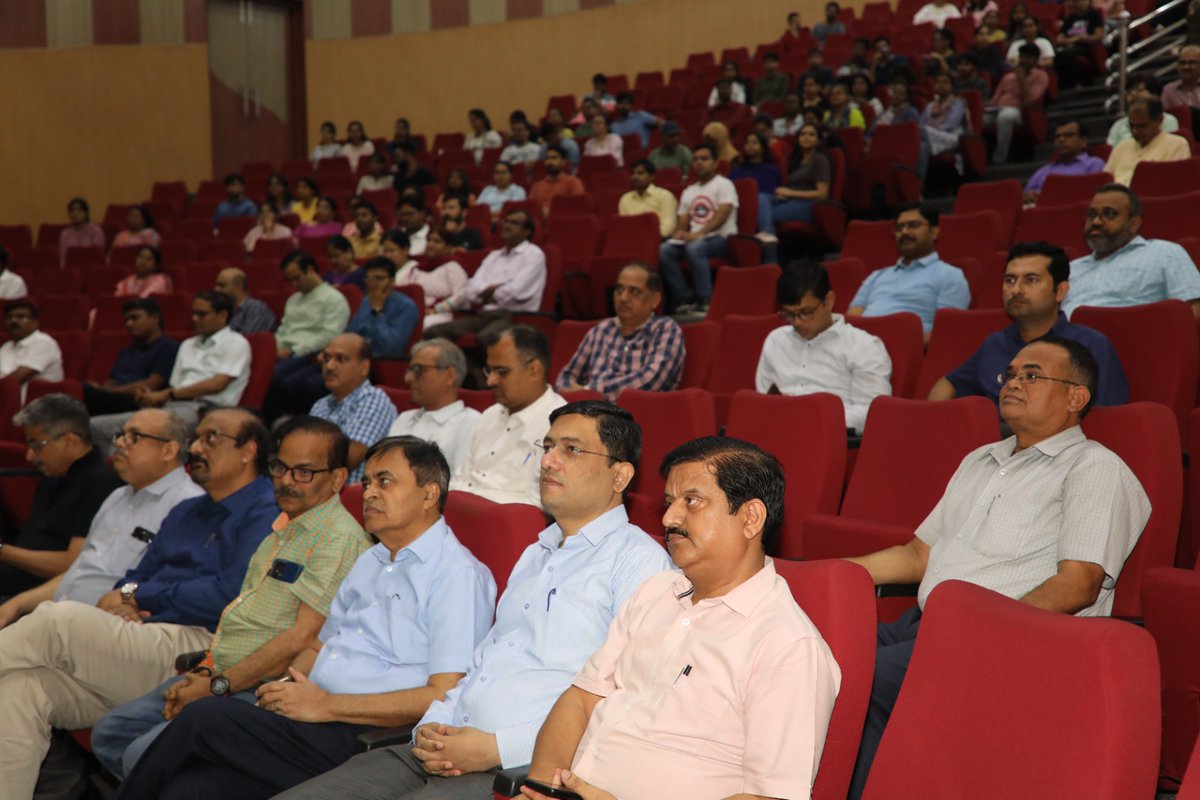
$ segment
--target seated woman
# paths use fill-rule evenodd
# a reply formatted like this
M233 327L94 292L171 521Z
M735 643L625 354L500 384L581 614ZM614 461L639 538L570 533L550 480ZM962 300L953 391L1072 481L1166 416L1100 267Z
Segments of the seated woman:
M379 191L393 188L393 176L390 171L386 157L381 153L374 153L368 158L367 174L360 178L356 188L356 193L360 195L368 191Z
M1055 48L1049 39L1042 35L1037 20L1029 15L1022 21L1019 30L1020 36L1014 37L1006 55L1006 59L1010 65L1015 66L1018 62L1020 47L1028 43L1036 45L1039 50L1038 65L1044 68L1054 67Z
M492 129L489 117L482 109L476 108L468 111L468 119L471 130L464 138L464 149L473 153L474 160L477 165L482 162L484 149L498 148L502 146L503 142L498 132Z
M746 81L740 74L740 70L737 63L732 61L727 61L722 64L722 77L731 81L731 102L746 104L750 95L749 87ZM717 88L714 86L710 93L707 104L710 108L716 106L719 101Z
M583 152L583 156L591 156L610 155L614 157L617 167L624 167L623 148L623 141L621 137L609 131L607 120L602 112L598 112L591 117L592 137L586 142Z
M138 249L134 261L134 274L120 280L116 285L114 292L115 296L131 296L146 298L153 294L165 294L173 292L173 283L169 275L163 273L161 255L156 247L146 245Z
M294 192L294 199L290 207L290 212L294 214L299 218L301 225L312 222L316 215L318 200L320 193L320 189L315 179L308 177L301 177L296 180Z
M859 74L851 77L850 92L852 105L860 110L869 106L873 112L873 116L877 116L883 113L884 109L882 102L874 95L874 87L867 75Z
M367 137L363 124L356 120L349 123L347 127L347 140L341 149L341 155L346 157L349 161L350 170L352 174L357 172L359 161L364 157L368 157L375 152L374 143Z
M287 226L279 223L275 209L270 199L259 203L258 223L246 233L243 240L248 254L253 253L257 243L261 240L294 240L292 230Z
M403 357L407 351L419 314L418 308L409 297L395 290L396 265L389 258L377 256L368 260L364 266L366 289L360 305L347 324L346 332L359 334L370 344L373 358L396 359Z
M733 163L729 178L735 180L742 178L749 178L755 180L760 196L770 197L782 183L782 176L770 153L770 142L761 132L753 131L747 135L741 154Z
M811 222L813 202L828 199L832 175L832 167L827 157L820 151L821 131L817 126L806 124L801 128L788 165L788 174L784 182L770 196L760 197L758 226L764 240L770 242L774 238L777 222Z
M493 167L493 184L485 187L478 196L478 203L487 205L491 213L494 222L498 219L504 204L511 201L524 201L527 197L526 190L520 185L514 182L511 165L501 161Z
M849 127L866 128L864 114L852 104L850 92L845 82L839 80L830 87L828 101L829 109L824 116L823 123L827 129L845 128Z
M388 143L388 148L394 161L396 149L406 144L411 147L411 153L420 153L423 149L422 140L411 135L409 119L403 117L395 119L393 137Z
M822 92L822 88L816 77L810 74L804 76L801 86L801 112L815 111L818 119L823 117L828 105Z
M67 250L72 247L96 247L105 248L105 234L103 228L98 224L90 221L90 208L86 200L80 196L70 199L67 208L69 221L69 225L60 232L59 239L60 261L65 262Z
M296 235L301 238L318 236L323 237L340 234L344 225L336 219L337 213L337 202L331 197L325 196L319 198L315 204L315 211L312 221L301 224L296 231Z
M135 205L130 207L127 213L127 228L119 232L113 240L113 247L121 247L137 245L148 245L156 248L160 242L160 236L153 226L153 220L145 206Z
M346 283L355 285L365 290L365 278L363 270L359 269L355 260L353 246L349 239L341 235L333 235L325 243L326 254L332 268L322 275L324 281L332 285L340 285Z
M289 213L293 204L293 198L287 177L281 173L275 173L268 179L266 201L270 203L278 216Z
M310 155L310 160L314 166L323 158L336 157L341 155L341 145L337 140L336 127L333 122L327 121L320 126L319 133L319 142L313 149Z
M475 203L476 198L468 176L465 171L459 168L453 168L447 173L446 180L441 193L435 203L435 208L438 214L442 213L444 201L450 197L456 197L461 201L464 208Z
M426 314L424 328L450 321L453 317L452 313L435 314L432 307L460 291L468 281L468 276L464 268L452 258L452 250L448 242L449 234L441 228L431 228L427 238L425 258L427 268L423 269L417 261L409 259L409 239L403 231L391 230L386 233L380 251L396 265L395 286L420 285L425 293Z

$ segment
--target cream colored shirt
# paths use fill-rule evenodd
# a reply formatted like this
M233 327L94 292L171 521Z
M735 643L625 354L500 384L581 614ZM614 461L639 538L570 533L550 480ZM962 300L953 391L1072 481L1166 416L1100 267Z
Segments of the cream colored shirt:
M651 184L643 196L634 190L623 195L619 201L618 211L621 216L630 216L646 213L653 213L658 216L660 224L660 235L665 238L671 235L676 227L678 202L670 191Z
M1184 160L1191 158L1190 145L1186 139L1175 134L1160 132L1146 147L1142 147L1136 140L1130 139L1120 143L1113 149L1104 169L1113 175L1115 182L1126 186L1130 185L1136 166L1143 161L1162 162Z

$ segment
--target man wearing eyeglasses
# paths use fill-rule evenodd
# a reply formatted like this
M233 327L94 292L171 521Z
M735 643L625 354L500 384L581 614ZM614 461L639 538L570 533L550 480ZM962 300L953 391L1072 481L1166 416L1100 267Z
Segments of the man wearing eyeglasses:
M347 333L336 336L325 346L319 358L324 385L331 393L315 402L310 412L312 416L329 421L338 426L349 440L347 484L354 484L361 481L363 470L363 460L368 449L385 436L397 413L393 404L385 392L369 382L372 352L370 343L358 334Z
M80 552L71 565L44 582L19 594L0 606L0 629L34 610L41 602L66 599L93 605L130 569L137 565L167 513L179 502L204 493L190 478L180 463L186 456L186 428L178 417L164 410L150 409L135 413L116 437L112 467L126 484L111 492L91 517L86 538L72 537L70 549ZM91 502L55 494L52 499L35 503L35 516L43 505L53 513L70 514L83 521L90 512ZM87 493L98 493L111 483L107 467L93 472L76 474ZM41 397L22 412L38 412L48 401ZM46 444L37 454L39 463L53 457ZM50 403L67 402L64 395L49 395ZM7 551L11 557L18 551L15 546L0 550L0 560ZM39 444L45 439L34 439L31 444ZM79 428L87 430L83 419Z
M108 712L92 729L93 754L116 776L125 776L172 719L193 702L205 697L234 697L252 704L257 700L253 690L261 681L279 678L296 657L312 645L326 619L335 594L356 560L368 546L367 536L351 514L341 504L339 493L346 480L349 440L336 424L310 416L299 416L283 424L276 433L276 453L268 464L281 514L252 557L237 598L225 608L209 651L199 665L182 677L172 677L142 697Z
M467 372L466 356L454 343L446 339L435 339L421 342L413 347L410 364L405 373L405 382L409 388L411 400L419 407L402 412L392 424L388 436L410 435L437 444L446 458L453 474L461 469L481 415L477 410L468 407L457 395Z
M978 448L964 458L939 501L907 544L849 560L866 567L876 585L919 583L918 605L893 622L878 627L876 667L869 710L850 796L860 797L875 753L904 678L918 632L923 606L930 592L943 580L966 580L1044 610L1084 617L1110 615L1115 584L1150 515L1150 502L1136 477L1115 453L1085 437L1079 423L1091 406L1098 382L1097 363L1087 347L1070 339L1048 336L1022 347L1000 375L1000 414L1014 434L1003 441Z
M108 710L142 695L175 674L174 661L180 653L208 649L222 611L236 597L250 560L279 512L269 480L264 476L269 448L269 434L256 417L241 409L213 410L201 421L189 448L192 478L206 494L180 502L167 514L138 565L129 571L93 606L71 601L41 604L31 613L0 632L0 729L6 738L0 750L0 784L15 797L31 797L52 728L72 730L92 726Z
M826 269L816 262L795 262L787 267L777 281L776 296L780 318L789 324L771 331L764 342L756 374L756 387L759 392L793 396L824 392L835 394L843 401L847 428L861 434L870 404L878 395L890 395L891 361L882 340L847 323L842 315L833 313L835 298Z
M5 321L9 339L0 346L0 378L15 376L21 384L21 401L25 399L26 383L35 378L52 381L63 381L63 363L61 350L56 340L48 334L39 330L39 315L37 307L30 300L11 300L4 305Z

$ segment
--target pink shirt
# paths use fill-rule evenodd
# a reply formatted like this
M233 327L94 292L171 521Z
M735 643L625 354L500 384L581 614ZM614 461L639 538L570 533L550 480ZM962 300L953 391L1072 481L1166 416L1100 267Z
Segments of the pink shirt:
M162 273L154 273L142 281L135 275L130 275L118 282L115 289L115 296L134 296L145 298L153 294L168 294L173 292L173 284L169 275Z
M60 233L59 241L60 257L65 261L67 249L73 247L98 247L103 248L105 244L105 233L101 226L92 222L88 222L78 231L71 227L63 229Z
M160 240L160 235L154 229L148 228L144 228L135 233L129 230L122 230L114 237L113 248L139 245L147 245L158 248Z
M814 625L794 601L785 580L777 575L769 557L763 569L725 596L692 603L690 582L679 572L664 572L647 579L621 608L604 643L575 678L575 686L605 698L595 707L571 767L585 780L624 800L727 797L741 792L776 798L809 798L840 683L840 669Z
M613 133L609 133L602 141L594 137L588 140L584 146L583 154L589 156L612 155L618 167L624 166L623 155L623 138Z
M1042 98L1049 85L1049 77L1047 72L1040 68L1035 67L1026 78L1026 96L1023 103L1020 97L1019 88L1015 73L1011 70L1001 79L996 88L992 100L991 105L1001 107L1014 107L1019 108L1023 105L1036 105Z

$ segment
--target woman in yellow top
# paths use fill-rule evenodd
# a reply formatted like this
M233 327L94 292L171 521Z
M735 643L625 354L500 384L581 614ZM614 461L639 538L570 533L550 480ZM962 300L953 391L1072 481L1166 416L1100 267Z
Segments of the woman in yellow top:
M850 93L845 83L840 81L833 84L830 89L828 98L829 110L824 113L823 123L827 129L854 127L866 129L865 119L860 109L854 107L851 102Z
M312 223L316 215L319 193L319 187L315 180L309 177L301 177L297 179L293 195L295 199L291 206L291 211L298 216L301 223Z

